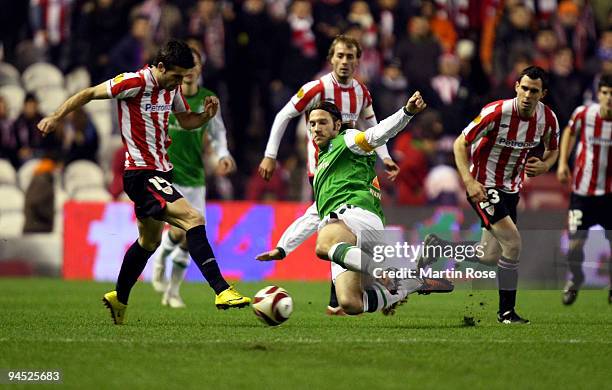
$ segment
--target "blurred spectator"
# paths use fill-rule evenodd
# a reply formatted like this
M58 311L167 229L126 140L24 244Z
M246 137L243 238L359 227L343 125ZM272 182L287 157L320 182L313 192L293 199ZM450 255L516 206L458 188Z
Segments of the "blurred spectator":
M148 36L152 38L153 42L158 46L163 44L172 38L180 37L184 35L181 30L182 26L182 16L180 10L173 4L166 0L145 0L140 7L135 8L136 13L147 17L149 21L149 29Z
M404 28L407 24L407 20L404 12L400 9L398 0L378 0L377 3L378 7L377 18L377 23L379 27L379 34L380 42L379 46L384 59L385 60L389 61L393 59L394 51L397 41L397 37L404 34Z
M74 53L76 62L85 66L90 70L92 84L97 84L106 78L106 69L109 64L109 52L121 39L128 31L129 21L128 17L129 11L128 7L130 2L126 1L100 0L90 0L83 3L78 13L78 17L74 19L76 26L76 33L74 37Z
M313 13L315 22L315 31L317 46L317 51L324 57L334 38L345 31L347 23L344 17L348 11L348 5L350 2L346 0L319 0L314 3Z
M514 54L511 71L507 74L501 83L491 91L491 99L497 100L504 99L510 99L516 97L515 85L518 79L518 75L522 72L522 70L532 65L532 60L528 53L519 52Z
M384 69L381 79L376 83L372 84L371 89L373 94L376 98L373 103L377 117L381 118L385 118L391 115L397 110L396 108L404 105L408 98L407 92L408 84L406 79L402 73L400 61L396 60L389 63Z
M435 151L436 144L435 140L441 135L444 130L439 113L434 110L428 110L420 115L414 127L409 131L401 132L394 142L393 149L393 154L400 168L400 172L396 180L397 192L397 203L403 205L424 205L428 201L424 189L424 181L427 175L431 157Z
M447 165L437 165L429 171L424 181L424 188L427 199L427 204L435 206L457 206L459 202L465 195L465 191L461 183L460 178L455 167Z
M460 63L460 74L462 79L465 80L472 90L472 94L468 97L470 101L469 112L466 114L470 117L475 116L481 106L485 96L489 94L490 90L490 81L484 70L482 62L476 52L476 45L472 40L466 39L462 39L457 43L456 50L456 54Z
M55 210L55 173L57 165L53 159L43 158L36 167L29 185L25 194L25 202L24 207L25 221L23 229L23 233L48 233L53 231Z
M436 73L436 68L431 66L424 66L424 64L436 64L442 51L441 47L437 41L432 35L430 30L429 21L425 18L420 16L416 16L411 18L408 24L408 34L399 39L397 50L397 57L402 61L402 68L404 75L413 88L417 89L421 89L428 85L433 77Z
M56 0L52 1L42 0L32 0L30 3L30 21L35 45L46 50L50 61L63 70L67 70L69 58L67 57L69 48L68 44L71 30L71 14L75 0Z
M202 47L203 60L206 70L203 75L205 85L212 90L219 91L219 83L223 77L222 72L226 63L225 53L226 45L226 31L219 1L213 0L199 0L189 22L189 34L198 38Z
M148 58L149 32L150 26L148 18L143 15L137 15L132 21L130 34L126 36L113 47L109 54L109 64L106 78L111 78L122 72L129 71L136 71L144 66Z
M29 1L0 0L0 26L0 61L15 63L16 58L15 51L18 44L25 40L28 30Z
M600 38L596 56L590 61L589 78L592 80L589 84L585 92L585 102L592 102L595 98L598 84L602 75L608 74L612 74L612 29L603 32Z
M533 12L527 7L523 5L517 5L511 8L506 8L507 13L507 17L502 19L496 31L495 39L494 58L494 78L499 84L512 70L513 58L520 53L534 53L534 47Z
M551 68L554 55L558 47L558 40L554 31L549 28L545 28L538 31L536 35L535 41L534 64L535 65L540 67L547 71Z
M457 39L457 33L453 24L449 19L446 11L437 11L433 1L429 0L422 1L421 10L421 15L427 18L429 21L433 35L435 36L442 46L445 52L450 52L454 51L455 46Z
M249 175L257 154L264 148L265 140L263 133L264 129L269 129L272 123L273 113L270 104L270 85L272 75L277 74L280 64L275 55L277 44L277 32L278 24L273 22L266 12L264 0L245 0L240 8L236 9L236 16L231 25L232 33L232 42L236 46L227 51L232 53L231 62L228 56L228 72L233 76L227 79L232 124L232 128L240 141L235 144L237 165L240 169L244 169L243 174Z
M64 164L67 165L71 162L77 160L89 160L93 162L97 162L97 155L99 143L97 131L93 123L85 111L81 107L68 115L64 131L64 147L65 151Z
M367 84L376 81L381 76L383 64L382 55L377 46L378 42L377 27L367 2L359 0L351 4L349 13L347 17L349 24L355 28L355 33L347 32L346 35L355 37L360 43L362 48L362 54L359 67L357 74L357 78L362 82Z
M458 58L452 54L443 54L439 60L439 74L432 79L430 87L427 91L426 99L431 107L440 111L445 131L449 132L456 135L461 130L459 125L469 113L469 100L472 93L469 86L466 81L462 79L460 72L460 63Z
M14 167L19 165L16 152L17 148L15 135L12 130L12 122L8 116L8 107L4 97L0 94L0 158L4 159L8 159Z
M311 2L306 0L296 0L291 5L285 21L279 25L279 48L281 52L279 56L281 64L278 78L272 87L273 92L282 95L274 98L279 104L283 104L299 87L311 79L318 69L319 63L313 24L314 22Z
M554 27L560 46L567 46L571 48L575 57L575 66L579 71L585 66L586 56L591 53L595 44L596 37L595 32L595 23L592 15L592 11L587 2L583 2L582 9L572 0L564 0L559 3L557 13L557 17L554 23Z
M555 54L550 73L549 93L546 99L552 109L556 114L561 128L565 127L574 108L582 104L583 81L579 74L574 70L574 57L570 48L565 47L558 50Z
M291 175L284 165L279 163L269 181L265 181L259 174L257 168L253 170L246 187L245 200L260 201L272 201L287 200L290 179Z
M123 175L125 168L125 158L127 151L126 145L122 145L114 152L111 163L111 167L112 179L108 190L115 201L123 194Z
M63 134L59 131L44 138L36 127L38 123L43 117L39 110L39 105L36 97L32 94L27 94L25 98L22 112L15 121L12 127L12 132L16 142L18 167L26 161L33 158L39 158L49 154L58 155L62 146L61 138Z

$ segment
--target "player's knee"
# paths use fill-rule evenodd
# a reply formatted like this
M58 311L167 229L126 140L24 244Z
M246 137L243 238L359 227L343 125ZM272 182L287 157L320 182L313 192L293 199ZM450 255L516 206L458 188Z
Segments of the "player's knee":
M362 300L358 297L349 295L338 295L338 302L341 307L347 314L351 315L355 315L363 313L363 304Z
M187 230L193 227L199 226L205 224L205 220L202 214L200 213L196 210L192 208L191 208L187 210L185 218L188 228Z
M315 252L318 258L325 260L329 260L329 256L328 255L329 251L333 245L333 242L324 238L325 237L320 237L318 238L316 243Z
M325 260L329 260L328 259L329 246L323 243L319 244L318 242L315 249L316 256L321 259Z
M153 252L160 246L161 242L161 238L155 239L144 237L140 237L139 242L140 246L144 249L148 251Z
M499 240L500 245L502 248L502 255L508 258L518 259L521 252L522 247L522 243L520 235L516 231L516 234L510 234L503 239Z

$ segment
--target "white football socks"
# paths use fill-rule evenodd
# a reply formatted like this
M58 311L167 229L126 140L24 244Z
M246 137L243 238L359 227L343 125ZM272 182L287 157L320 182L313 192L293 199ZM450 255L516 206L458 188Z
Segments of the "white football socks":
M170 279L168 287L168 294L172 296L177 296L179 293L179 289L182 282L185 278L186 272L189 265L191 261L191 258L187 250L184 249L179 246L177 246L172 252L169 256L169 258L172 262L172 267Z

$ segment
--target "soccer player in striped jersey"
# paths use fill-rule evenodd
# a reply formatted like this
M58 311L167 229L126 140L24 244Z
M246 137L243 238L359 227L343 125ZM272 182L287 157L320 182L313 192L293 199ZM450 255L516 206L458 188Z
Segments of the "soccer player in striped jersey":
M559 129L557 118L550 108L540 102L547 92L547 76L540 67L527 67L520 75L515 84L516 98L494 102L484 107L480 113L463 131L454 143L455 163L466 188L468 199L482 221L483 229L481 243L485 249L484 256L469 260L490 264L496 262L498 267L497 275L499 292L499 302L498 321L505 324L530 322L518 315L515 310L521 237L516 225L516 209L519 199L519 193L525 174L531 177L540 175L548 171L557 160ZM528 154L542 142L545 150L541 158ZM425 245L442 244L436 236L425 239Z
M597 95L598 103L578 107L574 112L561 138L560 155L557 176L561 183L572 182L572 190L568 216L569 240L568 262L571 276L564 289L562 301L565 305L571 305L576 299L584 278L582 267L584 256L583 248L591 226L600 225L605 229L606 237L612 245L612 76L604 75L599 82ZM569 166L569 156L577 142L576 154L572 176ZM612 305L612 267L610 267L610 289L608 293L608 302Z
M366 247L368 242L383 242L379 234L384 228L384 217L380 201L380 191L376 174L374 150L404 129L412 117L427 107L419 92L415 92L404 106L393 115L363 132L355 129L346 129L342 127L341 112L333 103L325 101L318 103L310 112L308 118L313 139L319 148L317 165L313 184L318 215L321 220L318 226L319 230L316 247L316 254L321 259L331 261L332 275L341 308L348 314L353 315L369 312L381 311L385 314L392 314L398 304L402 303L409 293L417 291L423 287L423 280L416 278L403 280L396 289L390 287L376 271L377 264L372 258ZM282 258L275 249L259 260L278 260Z
M302 86L299 90L275 117L263 159L259 167L259 174L266 180L270 179L276 167L276 158L281 139L290 120L301 115L319 103L328 100L334 102L342 114L342 121L348 128L356 127L358 119L362 121L366 128L376 125L377 121L372 105L372 98L366 86L354 78L362 51L358 40L339 34L331 44L327 57L333 71ZM292 251L315 232L320 221L316 211L316 205L312 204L306 211L305 214L288 227L279 241L277 248L285 255ZM394 180L399 172L399 168L389 155L386 145L383 144L375 150L383 162L387 171L389 179ZM308 133L308 156L307 169L311 184L317 163L318 147ZM329 307L327 309L328 314L343 314L339 311L334 287L332 282Z
M115 324L124 324L129 294L149 259L160 243L165 222L185 230L189 252L206 280L216 293L215 304L220 309L248 306L250 299L239 294L223 277L207 238L204 218L172 185L171 166L166 149L170 142L168 135L168 117L172 111L183 129L199 129L215 115L219 101L214 97L205 98L202 113L192 112L181 91L181 84L184 78L195 65L191 49L183 41L171 40L159 50L152 64L134 73L125 73L93 87L86 88L68 99L53 113L40 121L38 128L45 135L56 130L66 115L94 99L116 99L118 106L119 121L123 142L127 148L124 178L124 190L134 203L139 233L139 237L126 252L119 274L115 290L103 295L103 302L109 309Z
M204 165L202 160L204 145L207 140L207 134L211 139L211 145L218 160L216 172L221 175L227 175L235 170L235 163L227 148L226 130L219 108L214 117L199 129L191 130L182 128L174 115L170 114L168 132L172 142L168 149L168 154L173 167L172 174L173 184L176 188L198 212L205 216L205 199L206 195ZM179 289L191 260L189 254L184 230L170 225L170 229L163 233L160 250L154 260L152 283L155 290L163 293L162 305L174 308L182 308L186 306L179 293ZM198 85L202 69L201 56L198 50L192 48L195 65L184 78L181 88L184 96L193 112L199 112L203 110L206 97L216 95L211 91ZM168 259L172 261L172 266L169 281L165 280L165 266Z

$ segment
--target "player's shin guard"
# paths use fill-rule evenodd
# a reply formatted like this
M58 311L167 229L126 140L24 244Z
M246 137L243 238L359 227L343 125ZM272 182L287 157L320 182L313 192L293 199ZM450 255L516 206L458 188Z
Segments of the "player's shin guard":
M583 248L573 248L568 251L568 263L571 274L571 280L573 285L575 289L578 289L582 284L584 280L583 266L584 258L584 252Z
M142 248L137 239L130 247L125 254L124 257L116 284L117 298L122 304L127 304L129 295L132 288L145 267L148 260L154 251L149 251L143 248Z
M341 242L333 245L328 252L328 256L330 260L349 270L371 275L372 275L373 261L366 256L360 248L348 243Z
M217 295L228 288L229 288L229 284L225 280L222 275L211 247L208 241L204 224L189 229L186 233L187 243L189 252L205 279L206 279Z
M169 286L168 287L168 294L175 296L179 294L179 289L182 282L184 280L187 269L191 261L188 251L178 246L169 256L172 262L172 267Z
M519 263L503 257L498 260L498 271L497 276L499 292L499 312L504 313L514 309L516 301L516 293L518 281L518 267Z

